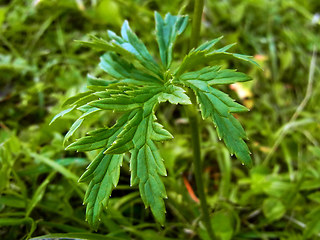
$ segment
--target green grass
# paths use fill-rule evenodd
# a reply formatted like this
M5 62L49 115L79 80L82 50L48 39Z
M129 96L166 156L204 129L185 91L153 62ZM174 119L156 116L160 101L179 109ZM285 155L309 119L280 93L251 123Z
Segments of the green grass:
M87 34L105 35L105 29L113 29L116 33L125 18L132 22L132 27L153 53L158 51L153 32L153 15L155 10L162 14L167 12L191 15L193 9L187 1L165 1L161 0L139 1L106 0L101 4L94 5L95 1L82 1L86 9L80 9L75 0L42 0L34 7L35 0L15 0L0 2L0 238L5 240L24 239L49 234L53 237L96 239L152 239L156 234L163 239L209 239L200 220L200 207L187 190L186 181L196 193L195 180L193 176L191 143L188 134L187 115L175 106L163 105L157 117L164 127L174 134L175 140L159 145L169 176L163 179L167 189L168 198L165 202L167 210L167 220L163 228L155 223L150 212L145 210L137 189L129 187L128 155L124 160L118 187L110 198L109 207L103 214L98 232L93 232L85 220L85 207L82 202L87 185L77 183L78 178L96 153L75 153L63 150L63 136L78 116L69 115L48 126L54 115L61 111L61 105L67 98L85 90L86 73L99 74L101 70L96 67L99 54L80 45L73 40L88 40ZM319 1L242 0L236 1L206 1L200 42L224 35L221 46L235 42L234 52L255 55L263 70L233 61L223 62L224 66L241 69L254 78L252 82L239 85L249 93L241 102L251 108L251 112L237 116L251 139L248 143L255 166L249 170L236 161L218 139L214 128L209 121L201 121L202 153L204 161L203 182L211 211L211 222L216 235L223 239L319 239L320 190L320 89L319 60L314 53L320 51L320 23L312 20L320 7ZM73 139L79 138L92 129L113 124L117 116L102 113L86 123ZM183 37L178 40L175 50L174 59L178 65L187 51L191 32L189 27ZM238 92L224 88L234 98L239 99Z

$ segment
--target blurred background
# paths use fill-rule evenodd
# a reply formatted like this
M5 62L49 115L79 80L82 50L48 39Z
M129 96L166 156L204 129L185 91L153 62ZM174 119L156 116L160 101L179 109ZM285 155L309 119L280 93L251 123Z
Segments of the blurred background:
M137 188L129 188L128 157L123 165L119 185L114 191L107 210L103 214L98 232L92 232L85 220L85 207L82 203L87 184L78 184L77 180L96 153L78 153L63 150L63 136L79 115L69 115L49 126L52 117L62 110L61 105L69 97L86 90L86 75L90 73L94 75L101 72L98 67L99 53L78 44L73 40L87 40L90 33L105 36L107 28L119 33L122 22L127 19L133 29L144 42L154 57L159 60L158 50L154 34L154 12L192 15L193 1L179 0L0 0L0 240L26 239L47 234L60 233L60 237L96 239L209 239L200 220L200 209L196 193L192 164L192 154L186 118L181 106L161 105L157 115L160 121L176 138L159 146L168 171L168 177L163 178L169 197L166 201L167 219L164 227L156 224L149 210L145 210ZM254 168L248 169L230 155L222 142L218 141L213 125L208 121L202 121L202 151L204 163L203 177L209 204L212 210L211 221L216 234L221 240L238 239L320 239L320 101L319 60L316 53L320 51L320 0L206 0L202 23L201 42L224 35L220 46L238 42L232 51L253 56L263 69L235 61L223 62L225 67L235 68L252 76L253 82L239 83L223 89L252 111L237 116L249 136L248 146L252 152ZM85 124L75 135L74 139L84 135L90 130L107 125L116 117L106 111ZM190 26L176 44L174 57L178 64L186 53L191 30Z

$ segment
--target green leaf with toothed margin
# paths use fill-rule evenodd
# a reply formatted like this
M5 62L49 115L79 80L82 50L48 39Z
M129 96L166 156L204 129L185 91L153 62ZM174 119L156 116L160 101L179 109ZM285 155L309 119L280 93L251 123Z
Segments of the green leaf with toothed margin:
M165 69L169 69L172 61L172 53L174 44L177 36L183 33L188 23L188 16L174 16L168 13L163 20L159 13L155 12L156 32L157 40L159 48L159 51L162 63Z
M112 190L117 186L119 180L120 172L120 168L122 164L123 156L122 154L118 155L105 155L102 150L89 166L85 172L79 180L79 182L90 181L89 185L84 198L84 204L87 204L86 213L86 219L91 226L96 230L97 230L99 224L100 216L102 212L107 206L108 200L111 195Z
M228 45L219 49L214 49L215 44L222 38L218 38L211 41L212 42L207 42L201 45L196 49L192 49L184 58L182 62L175 72L175 76L178 77L184 73L184 72L192 70L196 67L202 64L207 64L213 61L229 59L239 59L253 64L260 68L259 64L254 61L251 56L246 55L227 52L234 44Z
M114 32L110 31L108 31L108 35L114 45L121 47L121 48L135 56L139 63L143 66L148 70L156 74L157 75L162 76L161 70L158 65L150 54L145 45L144 44L131 29L129 25L128 21L124 21L124 22L121 29L121 37L117 36Z
M146 207L150 207L152 213L157 221L163 224L165 220L165 205L166 191L160 177L167 175L164 162L157 147L157 142L169 140L174 137L157 122L155 110L160 103L167 102L174 104L192 104L184 88L190 88L195 92L203 118L210 118L216 126L219 137L223 139L230 152L248 166L252 166L249 149L244 141L246 135L241 125L231 113L247 111L245 107L237 103L226 94L213 86L251 80L248 76L235 70L223 69L219 66L209 66L200 70L194 71L197 66L221 59L239 59L258 65L249 56L227 52L234 44L228 45L219 49L214 48L220 37L204 43L187 54L177 69L171 69L173 47L177 37L185 30L188 22L188 16L174 16L167 14L163 20L159 14L155 12L156 34L159 50L161 65L156 62L143 43L130 28L126 20L122 26L121 37L109 30L107 40L91 36L91 40L82 44L105 52L101 57L99 66L108 79L98 78L88 75L87 80L87 87L89 91L82 93L68 99L64 104L73 106L56 116L60 117L74 109L80 110L82 114L71 127L65 138L65 142L71 137L85 119L97 112L108 110L122 114L116 123L111 128L102 128L90 132L84 137L77 140L69 145L66 149L70 150L85 151L99 150L99 153L78 181L90 181L83 203L87 204L87 220L94 229L98 229L100 214L107 206L108 200L113 189L118 183L123 154L130 152L131 185L138 185L141 197Z
M106 53L100 57L100 62L99 67L111 76L118 80L122 82L138 84L163 84L161 79L153 75L140 70L136 68L133 64L128 62L120 57L119 55L113 53L107 52L109 53Z
M180 81L185 85L191 88L195 93L197 97L197 100L200 106L201 113L203 118L210 118L216 126L218 135L220 139L223 139L227 147L231 154L235 154L238 159L244 164L251 168L252 162L249 149L243 139L247 139L245 132L238 120L231 114L233 113L247 111L249 110L247 108L237 103L226 94L210 86L209 83L211 81L199 80L195 80L194 78L188 79L186 73L181 76L182 80Z
M247 75L243 73L228 69L221 69L220 66L212 66L210 67L206 67L198 71L191 72L187 72L178 78L182 81L206 81L210 86L217 85L232 84L236 82L242 82L249 81L253 78L251 78Z

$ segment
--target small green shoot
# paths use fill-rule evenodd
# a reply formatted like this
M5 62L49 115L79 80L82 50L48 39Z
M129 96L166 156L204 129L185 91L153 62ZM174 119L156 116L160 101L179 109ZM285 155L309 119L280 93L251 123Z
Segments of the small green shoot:
M124 154L130 152L131 185L138 185L141 197L146 207L150 207L155 219L163 225L165 221L165 204L163 199L168 197L161 177L167 174L164 162L157 147L157 142L170 140L174 137L157 121L155 111L160 103L169 102L173 104L190 105L191 101L186 93L188 89L192 90L196 96L200 109L202 117L211 119L216 127L219 138L223 139L231 154L235 155L242 163L250 167L252 163L249 150L245 142L246 134L239 122L232 114L249 110L243 106L237 103L226 94L219 90L214 86L251 80L249 76L234 70L224 69L215 65L195 70L199 66L217 60L233 58L256 64L249 56L227 52L232 45L218 49L214 48L220 38L207 42L192 50L187 54L177 69L172 69L173 49L177 37L184 32L188 23L188 16L175 16L168 14L163 19L156 11L155 15L156 27L156 36L159 48L160 64L152 57L144 44L130 28L126 20L123 25L120 36L108 30L108 40L92 36L92 40L88 42L80 42L85 45L105 52L100 59L100 68L115 80L109 81L88 76L88 91L72 97L64 104L70 108L57 115L59 117L75 109L80 110L83 114L72 126L66 136L65 143L89 116L98 111L110 111L123 113L117 122L110 128L101 128L88 133L88 135L67 146L67 150L88 151L100 149L99 153L81 177L79 182L90 181L84 201L87 205L87 219L92 228L97 229L101 213L107 206L108 200L113 189L117 186Z

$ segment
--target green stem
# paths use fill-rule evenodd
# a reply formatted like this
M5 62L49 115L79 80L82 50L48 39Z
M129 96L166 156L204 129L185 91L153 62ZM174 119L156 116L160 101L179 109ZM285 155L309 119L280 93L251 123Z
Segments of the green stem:
M210 239L214 239L214 235L212 230L208 207L206 199L206 195L204 189L203 181L202 176L202 166L201 157L200 136L199 125L198 112L194 106L188 106L187 111L191 132L192 143L193 151L193 155L194 173L196 182L198 197L199 195L200 202L203 218L204 223L208 233ZM194 96L192 92L189 96L192 94Z
M194 10L192 22L192 30L190 42L190 49L197 47L199 41L201 26L201 21L204 4L204 0L195 0L194 5Z
M206 227L210 239L214 239L214 235L212 230L208 207L202 179L201 149L200 144L200 138L199 121L196 98L193 92L189 90L189 95L192 102L192 106L188 106L186 109L188 115L191 132L192 143L193 151L193 157L194 171L197 189L198 194L200 201L201 207L204 223ZM192 21L192 30L190 42L190 49L197 47L199 40L201 25L201 21L204 4L204 0L195 0L194 7L194 13Z

